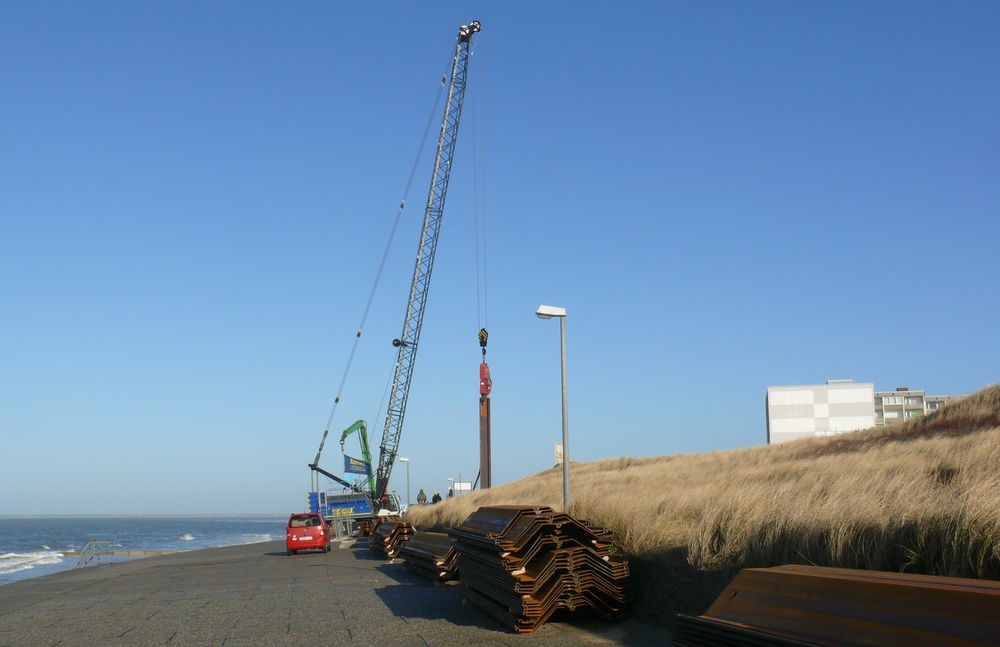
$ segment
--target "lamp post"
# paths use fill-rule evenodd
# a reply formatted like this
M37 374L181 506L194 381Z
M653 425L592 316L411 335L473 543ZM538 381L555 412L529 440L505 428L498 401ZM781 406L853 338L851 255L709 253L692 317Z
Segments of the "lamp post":
M399 457L398 461L406 463L406 479L407 507L407 511L410 506L410 489L409 470L409 466L410 458L403 457Z
M565 321L567 313L565 308L546 305L540 305L536 311L538 317L544 319L558 318L560 322L561 368L562 412L562 463L564 512L568 512L570 503L569 460L567 402L566 371Z

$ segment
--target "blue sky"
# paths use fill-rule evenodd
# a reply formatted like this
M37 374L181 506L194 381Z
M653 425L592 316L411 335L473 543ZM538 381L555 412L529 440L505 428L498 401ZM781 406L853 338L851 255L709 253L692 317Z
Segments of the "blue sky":
M0 224L0 466L0 514L285 512L304 507L312 460L394 215L460 23L482 22L400 453L411 458L411 489L445 490L448 477L472 480L478 467L478 366L473 142L486 191L478 195L487 220L489 358L494 377L494 481L504 482L547 468L560 432L558 325L533 316L540 302L567 307L571 451L576 460L727 449L764 443L765 387L849 377L887 389L903 384L941 394L970 392L996 380L1000 225L1000 7L995 3L647 3L624 9L607 3L294 4L6 3L0 11ZM384 423L377 410L394 360L430 171L425 154L334 425L335 434L359 417L369 421L376 446ZM341 461L335 440L322 461L331 468ZM393 487L405 492L404 469L395 470Z

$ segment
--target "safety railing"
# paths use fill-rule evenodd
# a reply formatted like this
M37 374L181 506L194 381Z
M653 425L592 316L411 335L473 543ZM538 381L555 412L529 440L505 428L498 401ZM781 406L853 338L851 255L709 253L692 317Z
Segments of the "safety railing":
M72 568L84 567L93 565L99 562L102 555L111 555L115 546L113 541L107 540L90 540L77 556L77 560Z

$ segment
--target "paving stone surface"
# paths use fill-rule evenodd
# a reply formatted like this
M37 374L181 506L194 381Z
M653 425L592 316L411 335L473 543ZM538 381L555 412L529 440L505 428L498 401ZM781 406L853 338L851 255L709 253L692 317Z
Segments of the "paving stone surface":
M0 647L48 645L212 645L222 647L248 645L380 645L425 647L508 645L669 645L670 636L665 630L633 621L610 623L579 618L545 624L534 635L514 635L473 605L464 603L460 586L432 585L400 564L377 560L362 541L346 550L334 547L330 553L285 554L283 541L144 558L112 565L71 570L0 586Z

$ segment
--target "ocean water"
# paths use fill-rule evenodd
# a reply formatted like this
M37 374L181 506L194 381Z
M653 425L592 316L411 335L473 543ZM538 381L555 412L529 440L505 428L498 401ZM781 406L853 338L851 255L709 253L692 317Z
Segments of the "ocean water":
M283 539L287 516L199 517L0 517L0 585L14 581L52 573L72 567L76 558L64 555L64 551L81 550L90 539L111 541L122 550L186 550L261 542ZM103 562L122 561L122 558L102 558Z

